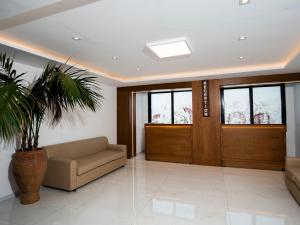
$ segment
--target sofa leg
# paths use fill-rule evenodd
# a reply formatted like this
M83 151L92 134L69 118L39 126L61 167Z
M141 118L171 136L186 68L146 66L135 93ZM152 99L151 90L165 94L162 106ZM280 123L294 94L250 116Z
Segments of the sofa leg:
M73 192L76 192L77 190L78 189L74 189Z

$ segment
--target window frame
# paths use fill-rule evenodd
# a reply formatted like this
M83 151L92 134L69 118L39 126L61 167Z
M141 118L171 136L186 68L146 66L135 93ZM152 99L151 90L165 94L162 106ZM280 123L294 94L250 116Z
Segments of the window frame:
M285 84L281 83L281 84L260 85L251 85L235 87L223 87L220 89L221 101L221 121L222 125L286 125L286 99L285 88ZM281 101L281 124L255 124L254 122L254 118L253 99L253 89L256 88L260 88L263 87L280 87ZM249 91L250 115L250 124L225 124L225 111L224 106L225 108L224 95L224 90L229 89L245 89L246 87Z
M170 93L171 95L171 123L169 123L167 124L174 125L190 125L193 123L183 124L175 124L174 121L174 93L183 92L191 92L192 94L192 90L177 90L173 91L166 91L152 92L148 92L148 123L152 123L152 100L151 96L154 94L159 94Z

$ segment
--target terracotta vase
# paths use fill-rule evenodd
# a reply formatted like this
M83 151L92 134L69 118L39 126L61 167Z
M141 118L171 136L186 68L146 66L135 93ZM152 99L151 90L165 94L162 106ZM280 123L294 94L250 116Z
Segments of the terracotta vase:
M41 149L37 150L22 152L16 152L13 156L12 162L13 172L14 177L17 184L19 188L20 192L21 204L31 204L39 201L40 197L39 193L41 185L43 181L47 167L47 159L45 151Z

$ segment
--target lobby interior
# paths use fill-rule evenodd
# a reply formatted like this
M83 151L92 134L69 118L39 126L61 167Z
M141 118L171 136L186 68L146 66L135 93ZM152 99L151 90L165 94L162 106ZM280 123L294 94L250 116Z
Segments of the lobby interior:
M0 219L0 225L186 225L300 225L300 28L300 2L292 0L231 0L227 1L141 0L69 0L26 1L15 0L1 2L0 11ZM9 95L6 78L15 76L7 71L6 56L13 63L10 69L23 76L22 85L31 91L45 73L47 66L52 65L63 75L71 77L55 89L45 89L45 103L51 97L50 93L81 78L86 82L59 93L58 98L66 94L66 99L71 99L70 108L65 104L60 114L55 114L52 105L46 109L37 134L38 148L29 152L30 144L22 151L22 136L19 132L7 141L5 130L8 125L5 109L14 105L4 97ZM27 164L34 172L28 183L20 182L16 169L20 153L43 152L45 158L43 166L38 166L35 158ZM95 102L74 101L71 92L83 99L88 93ZM34 182L37 186L33 197L31 189ZM53 123L53 114L60 118L59 122ZM33 97L33 102L40 100Z

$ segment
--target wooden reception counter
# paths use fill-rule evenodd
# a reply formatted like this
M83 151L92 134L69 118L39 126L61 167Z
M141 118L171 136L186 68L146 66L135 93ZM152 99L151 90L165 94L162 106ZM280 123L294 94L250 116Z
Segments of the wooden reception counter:
M223 125L221 129L222 163L223 166L251 168L261 169L282 170L284 169L284 162L286 153L285 146L285 141L286 125Z
M220 141L221 150L219 149L221 156L221 166L249 168L259 169L284 170L285 150L285 141L286 125L221 125L221 140L216 139L215 142ZM193 145L193 129L192 125L176 125L154 124L145 124L145 154L146 160L185 163L193 163L193 157L192 153Z
M192 163L192 129L192 125L180 125L158 124L145 124L145 154L146 160L161 161L169 162L188 163Z

